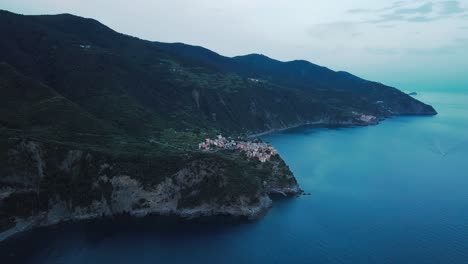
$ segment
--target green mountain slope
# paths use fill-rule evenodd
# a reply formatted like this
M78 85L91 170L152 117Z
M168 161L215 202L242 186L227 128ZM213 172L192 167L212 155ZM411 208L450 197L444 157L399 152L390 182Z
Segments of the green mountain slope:
M256 132L323 119L339 122L349 120L352 111L372 114L383 118L396 114L435 114L434 110L393 88L360 79L349 74L337 72L303 61L296 61L284 63L258 55L251 55L233 58L224 57L205 49L181 44L153 43L117 33L94 20L67 15L47 16L21 16L3 11L0 16L1 21L0 32L5 37L0 44L0 59L14 67L17 71L54 89L60 94L103 121L129 134L141 136L168 127L183 129L219 130L228 133L243 133ZM376 106L377 101L384 102Z
M22 130L31 134L38 133L48 130L52 130L57 134L62 132L66 135L72 131L75 133L118 133L118 131L107 125L90 114L71 101L62 96L53 89L41 83L34 79L29 78L19 73L12 67L5 63L0 63L0 70L1 74L0 83L0 123L4 128L8 128Z
M118 33L96 21L66 14L49 16L25 16L0 10L0 158L4 161L0 167L0 240L19 229L24 222L31 226L52 224L57 222L125 213L141 216L154 213L187 216L218 214L256 216L271 204L268 194L275 192L297 194L300 189L290 170L279 155L266 162L251 159L241 152L227 150L199 151L198 144L206 138L221 134L234 137L314 123L329 125L369 125L394 115L436 115L434 109L391 87L361 79L348 73L332 71L305 61L281 62L256 54L232 58L225 57L201 47L147 41Z

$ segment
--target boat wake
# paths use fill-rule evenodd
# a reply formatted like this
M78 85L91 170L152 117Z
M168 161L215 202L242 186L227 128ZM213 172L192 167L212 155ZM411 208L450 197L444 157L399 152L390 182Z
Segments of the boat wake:
M460 141L457 143L450 146L447 146L447 144L442 145L439 139L435 138L431 141L431 142L429 146L430 150L434 153L440 155L444 157L456 151L461 149L468 144L468 140L464 140Z

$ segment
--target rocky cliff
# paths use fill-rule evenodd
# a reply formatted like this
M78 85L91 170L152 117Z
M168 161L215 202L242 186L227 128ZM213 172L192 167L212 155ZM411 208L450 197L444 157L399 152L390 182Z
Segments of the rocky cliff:
M165 157L151 156L143 157L110 155L92 151L72 149L68 146L10 138L3 146L8 145L7 152L2 155L7 164L2 166L2 173L0 193L0 240L14 233L37 226L53 224L64 221L89 219L122 214L128 214L138 217L154 214L159 215L175 215L188 218L215 215L226 215L253 218L260 216L270 207L272 202L268 195L272 192L281 192L291 195L299 194L301 191L292 173L279 156L272 157L270 161L264 163L249 159L240 153L230 151L224 152L188 152L176 157Z

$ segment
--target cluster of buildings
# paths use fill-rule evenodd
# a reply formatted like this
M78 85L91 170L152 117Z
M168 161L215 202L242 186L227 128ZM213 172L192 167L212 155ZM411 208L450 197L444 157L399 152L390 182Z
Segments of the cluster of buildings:
M357 116L357 119L365 123L375 123L377 121L377 117L372 115L367 115L359 113L353 111L352 113L356 116Z
M360 120L366 123L372 123L376 121L378 119L374 116L370 115L362 115L359 117L359 121Z
M248 78L249 81L257 83L261 81L258 79L252 78Z
M199 149L207 151L218 149L222 149L233 150L244 152L248 157L253 159L257 159L261 162L269 161L271 157L276 155L279 153L272 146L266 143L261 142L243 141L237 141L223 137L220 134L217 138L213 139L207 139L203 142L199 144Z

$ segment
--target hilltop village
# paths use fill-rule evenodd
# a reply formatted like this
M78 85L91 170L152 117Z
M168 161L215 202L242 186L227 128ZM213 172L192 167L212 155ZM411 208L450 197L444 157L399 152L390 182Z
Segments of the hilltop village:
M378 119L377 117L372 115L368 115L360 113L353 111L352 112L352 113L355 117L358 120L365 123L366 124L374 124L378 123ZM379 101L377 103L381 102L383 101Z
M198 145L199 149L206 151L211 151L219 149L232 150L236 151L245 152L248 158L254 159L258 159L262 163L269 161L272 156L278 155L277 150L269 144L261 142L243 141L228 139L220 135L217 138L213 139L208 138L203 142Z

